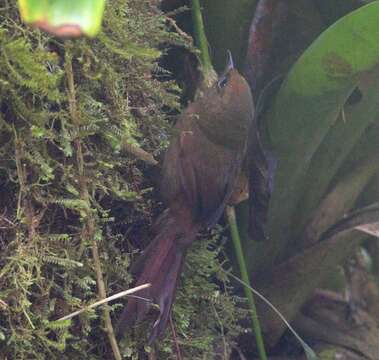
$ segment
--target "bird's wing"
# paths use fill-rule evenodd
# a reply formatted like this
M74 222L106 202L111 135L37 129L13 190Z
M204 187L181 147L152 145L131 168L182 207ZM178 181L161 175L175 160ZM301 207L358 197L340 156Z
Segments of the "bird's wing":
M223 147L212 142L201 130L195 123L190 131L183 131L179 136L180 151L179 154L178 168L181 188L186 195L186 199L193 210L194 219L199 220L210 226L216 222L222 213L225 203L229 197L234 187L237 175L237 172L241 165L241 161L239 152Z

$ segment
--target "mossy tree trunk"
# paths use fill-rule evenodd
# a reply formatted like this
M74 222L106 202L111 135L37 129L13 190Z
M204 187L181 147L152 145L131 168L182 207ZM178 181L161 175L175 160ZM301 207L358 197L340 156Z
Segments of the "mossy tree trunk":
M122 0L107 2L102 32L97 38L66 41L55 39L24 26L19 19L16 0L6 1L0 15L0 358L37 359L58 358L97 359L112 358L117 351L109 333L121 309L120 303L86 312L70 321L55 322L61 317L103 297L127 289L132 279L128 271L132 254L148 242L152 220L159 210L159 202L153 194L155 183L146 175L167 144L170 124L164 109L179 110L180 90L158 63L163 49L173 45L190 47L189 41L174 31L171 22L150 1ZM239 332L236 303L238 299L219 293L219 286L208 282L209 277L218 276L226 285L228 281L219 269L218 246L214 246L212 251L205 248L210 243L215 244L220 232L216 232L213 237L193 251L202 254L190 256L192 278L179 293L174 319L184 355L193 358L211 353L220 327L228 322L229 333L223 336L226 353L230 350L232 340ZM135 358L142 356L144 339L131 333L119 344L121 353ZM175 357L175 345L171 335L157 348L163 358Z

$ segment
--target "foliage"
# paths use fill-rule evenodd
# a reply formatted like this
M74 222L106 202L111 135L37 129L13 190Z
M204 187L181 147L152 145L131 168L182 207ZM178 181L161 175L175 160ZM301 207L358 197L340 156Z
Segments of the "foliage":
M378 71L379 57L378 48L373 46L379 34L378 18L379 1L361 2L347 0L317 1L298 0L293 2L260 0L265 12L256 15L256 41L248 55L255 58L245 58L243 53L237 61L241 68L245 61L263 66L245 74L253 85L254 76L268 79L263 94L263 115L258 120L267 127L265 137L269 158L277 160L277 164L268 218L268 240L260 243L253 241L247 231L249 218L244 203L239 210L239 222L243 233L245 254L252 278L256 280L255 286L291 321L306 313L301 310L323 280L351 257L355 250L367 237L356 232L339 234L336 238L323 238L322 234L352 210L356 209L363 200L366 205L378 200L377 184L378 160ZM225 31L220 19L228 17L228 7L221 7L213 13L211 2L205 1L210 47L217 47L222 38L211 35ZM262 305L258 311L268 345L275 346L284 331L284 325ZM230 33L236 55L245 45L236 31ZM237 29L239 23L231 14L228 27ZM274 28L282 14L287 19L286 23ZM281 15L274 13L279 9L278 2L286 8ZM312 335L316 338L319 334L315 322ZM268 74L254 74L254 72L268 69ZM215 51L218 63L222 55ZM261 105L260 98L255 100ZM280 89L274 89L280 83Z
M8 1L9 6L0 11L0 306L0 358L34 359L59 358L101 359L110 357L110 348L102 326L100 309L85 313L73 320L59 323L54 320L96 300L98 295L93 254L94 243L99 249L102 271L109 296L126 288L132 280L128 270L132 249L142 245L140 239L149 236L145 229L149 227L157 207L151 196L151 183L144 173L147 165L125 152L126 144L133 144L157 156L167 144L168 123L163 109L178 109L179 90L174 82L167 80L167 75L157 62L163 44L187 45L179 35L168 31L166 18L146 0L118 0L107 3L103 31L97 39L83 39L73 42L56 40L20 25L15 1ZM218 248L211 239L212 250L205 251L208 241L189 258L191 279L179 294L175 315L179 335L186 353L191 358L200 358L211 351L209 345L216 343L219 328L228 328L227 343L241 330L236 323L239 316L234 304L239 300L218 290L219 286L208 281L219 274ZM136 357L140 346L135 338L128 338L132 346L124 351ZM173 350L170 336L161 346L161 351L168 356ZM121 308L120 304L111 304L111 315L114 320Z
M275 186L270 205L269 222L271 238L259 255L265 254L263 262L255 257L250 264L255 271L261 266L267 269L276 264L262 286L262 290L282 310L289 320L293 320L309 297L322 281L350 257L366 237L359 234L346 234L338 238L319 241L326 230L357 205L356 200L364 193L366 185L378 171L378 154L374 139L367 141L367 135L375 129L378 119L378 74L379 52L371 47L371 41L377 37L379 29L376 19L379 12L377 1L356 10L341 18L324 31L301 55L287 75L266 117L268 124L273 150L278 159L278 167L275 179ZM266 330L274 343L280 336L284 329L269 315L266 320ZM253 254L258 250L250 248ZM283 287L287 290L284 296ZM371 198L372 203L377 198ZM358 99L353 96L359 94Z
M83 39L73 42L53 39L23 26L19 19L15 0L7 0L0 14L0 357L21 359L70 358L104 359L112 357L103 322L102 309L91 310L72 320L56 322L61 317L98 299L99 265L109 296L127 288L132 280L128 267L138 249L150 238L149 228L159 208L154 196L154 185L148 175L151 170L130 148L142 149L157 157L167 144L169 126L165 110L178 110L180 90L159 65L158 58L170 45L191 46L178 33L168 31L176 27L147 0L117 0L107 3L103 31L95 40ZM359 203L368 204L378 197L377 134L378 53L376 48L378 3L374 1L336 22L308 48L290 70L266 116L273 146L279 165L270 213L271 239L258 245L245 235L245 252L256 286L291 320L323 278L349 257L366 236L339 235L330 241L318 242L321 233ZM146 330L143 326L128 334L122 345L122 354L136 360L149 351L155 351L159 358L175 358L175 344L179 344L185 358L200 359L228 355L238 336L246 332L239 321L247 316L243 300L234 294L222 268L227 266L227 256L222 252L224 241L218 229L191 248L174 308L173 317L177 335L175 340L170 330L156 349L143 349ZM244 64L244 41L249 15L257 2L240 0L240 6L205 1L205 23L218 68L224 60L226 46L239 55L238 64ZM266 333L265 341L274 344L284 330L277 318L262 307L261 317ZM119 302L109 306L112 319L116 319L122 306ZM300 14L306 1L298 0L290 5ZM257 269L265 269L264 276L256 277ZM221 35L227 27L227 42ZM96 260L96 248L100 255L100 265ZM354 92L362 96L354 102ZM280 62L293 63L286 58Z
M291 227L304 226L304 219L308 220L311 212L316 208L343 160L346 158L365 127L373 121L378 111L376 96L377 82L372 83L364 95L365 103L362 107L366 109L363 119L356 118L360 112L350 114L349 108L346 110L350 120L344 125L343 119L338 117L351 93L361 81L365 73L374 70L379 61L379 52L371 46L371 42L379 35L379 27L376 20L379 10L379 3L374 3L363 7L339 20L320 35L302 55L290 72L279 93L269 121L270 132L275 151L280 157L276 179L276 186L271 205L270 221L274 224L272 234L278 240L278 233L282 239L280 246L293 245L295 234ZM356 56L365 53L364 57Z
M229 266L222 249L226 238L220 240L222 228L217 228L212 231L210 239L208 234L202 236L201 241L197 241L189 251L173 308L172 316L176 334L176 340L179 345L183 358L200 359L211 359L226 354L230 354L238 336L250 332L241 325L241 320L247 317L248 312L245 305L246 301L233 293L232 286L224 268ZM127 336L122 345L123 351L138 359L138 354L134 350L143 347L147 333L144 324L135 330L138 335L133 339ZM177 359L173 336L168 336L159 345L157 353L158 359ZM171 333L170 326L167 332ZM224 260L220 264L220 258Z
M199 359L201 354L208 359L213 358L216 348L220 355L230 353L238 335L249 331L241 326L241 319L246 319L249 313L246 309L246 300L236 296L229 279L218 260L223 247L217 246L217 234L220 230L214 229L214 238L208 241L198 241L189 255L186 264L183 281L177 303L174 309L174 314L177 321L178 332L190 338L191 342L182 349L187 352L186 358L190 358L191 352L187 351L192 348L197 350ZM195 303L199 308L195 317L191 311ZM221 257L225 259L226 255L222 252ZM225 260L223 267L229 266Z

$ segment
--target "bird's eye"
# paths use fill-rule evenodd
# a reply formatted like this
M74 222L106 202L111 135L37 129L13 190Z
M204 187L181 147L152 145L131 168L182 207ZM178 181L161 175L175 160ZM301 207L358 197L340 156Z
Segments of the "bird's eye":
M223 88L227 85L228 81L228 78L225 76L223 77L219 80L217 84L219 85L217 86L221 89Z

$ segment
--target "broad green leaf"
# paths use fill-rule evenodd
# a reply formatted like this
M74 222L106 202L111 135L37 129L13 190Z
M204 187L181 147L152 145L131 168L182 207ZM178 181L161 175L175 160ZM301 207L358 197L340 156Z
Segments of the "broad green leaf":
M349 157L351 152L354 147L360 140L364 133L366 128L374 121L379 113L379 71L377 70L366 75L367 79L359 83L362 98L357 104L347 105L343 108L343 115L339 117L323 140L312 159L305 182L305 187L306 191L299 204L296 219L300 229L317 207L322 197L330 186L330 183L337 173L343 162ZM366 152L360 161L364 161L371 156L372 152Z
M273 256L277 259L283 258L284 252L289 250L288 242L296 222L294 215L301 198L305 178L313 157L331 127L337 119L346 100L358 83L362 75L373 69L379 62L379 46L377 45L379 37L379 3L376 1L358 9L341 19L323 33L319 37L305 52L294 65L279 91L276 101L268 119L272 143L275 153L279 156L279 160L269 217L269 225L272 236Z
M69 0L19 0L19 7L22 18L25 22L49 32L55 35L64 37L71 36L77 36L81 35L94 36L99 32L100 28L105 4L105 0L77 0L73 1Z

